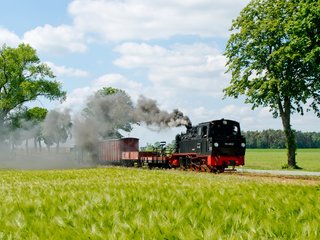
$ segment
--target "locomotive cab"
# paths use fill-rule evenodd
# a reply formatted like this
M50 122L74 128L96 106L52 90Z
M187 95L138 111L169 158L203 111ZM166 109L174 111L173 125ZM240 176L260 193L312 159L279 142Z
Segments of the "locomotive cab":
M210 124L208 123L202 123L197 126L188 128L186 133L177 136L176 141L177 147L177 151L175 152L182 153L187 153L187 152L191 153L206 154L210 153L209 145L210 133Z

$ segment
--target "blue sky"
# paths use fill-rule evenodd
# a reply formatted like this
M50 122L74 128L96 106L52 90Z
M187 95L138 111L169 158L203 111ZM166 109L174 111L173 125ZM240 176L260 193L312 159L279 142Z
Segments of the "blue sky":
M124 0L58 0L54 1L24 0L0 0L2 11L0 17L0 43L15 46L22 42L28 43L37 50L39 57L50 66L68 94L67 101L62 104L48 102L44 100L33 102L51 108L68 108L77 113L88 96L104 86L110 86L123 89L136 101L140 94L157 101L161 109L169 111L176 108L188 115L194 124L215 119L228 118L240 121L243 130L281 129L281 119L273 119L267 108L260 108L252 111L250 105L245 105L243 99L223 98L222 89L228 85L231 76L225 73L226 60L223 55L224 48L230 34L228 30L233 19L237 16L248 0ZM184 128L160 130L151 130L143 126L136 127L130 136L142 138L142 143L173 139L176 133L184 131ZM319 120L311 112L304 116L294 115L292 122L293 128L304 131L319 131Z

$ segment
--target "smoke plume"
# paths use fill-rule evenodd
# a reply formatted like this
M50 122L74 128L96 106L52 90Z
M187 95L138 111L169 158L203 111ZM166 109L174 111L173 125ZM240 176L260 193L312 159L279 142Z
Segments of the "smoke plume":
M141 95L135 105L131 99L124 91L120 91L110 94L99 92L91 96L86 100L85 107L80 113L75 115L72 120L69 110L61 111L53 110L48 112L44 121L32 121L22 118L14 118L19 120L20 127L13 129L6 129L7 135L2 134L4 140L0 141L0 168L25 168L29 169L38 168L55 168L80 167L84 164L91 164L98 160L98 151L99 141L106 139L111 139L120 138L124 132L130 132L134 124L144 123L148 126L155 126L160 128L166 128L184 126L191 126L190 119L177 109L169 112L160 109L156 101L142 96ZM68 150L61 145L69 140L72 147L76 143L75 147ZM53 146L55 149L51 150Z
M43 123L42 124L42 129L43 129L42 133L46 143L50 145L50 143L56 143L58 148L59 148L60 143L65 143L68 138L71 134L71 129L72 125L71 120L70 110L67 109L63 111L52 110L47 114L45 119Z
M143 96L140 96L138 100L136 108L134 112L135 119L140 122L144 122L148 125L155 125L161 127L161 128L168 127L190 126L192 124L191 123L190 119L177 109L175 109L170 113L159 109L159 108L156 101L151 99L148 99Z
M83 111L81 116L74 120L74 124L73 133L76 145L85 150L91 153L92 159L97 159L98 147L98 142L104 139L117 138L122 136L119 130L126 132L131 132L133 124L145 123L147 125L151 125L163 128L186 126L191 126L190 119L177 109L173 110L171 113L161 110L155 100L145 98L144 96L140 96L137 102L136 106L134 106L129 96L124 92L121 91L114 94L108 95L97 93L87 99L86 107Z
M0 142L0 168L17 169L47 169L72 168L83 167L75 158L75 153L65 148L59 149L60 144L65 142L71 135L69 134L71 129L71 117L69 111L66 110L62 112L53 109L52 111L48 112L43 122L33 120L19 119L20 128L15 129L8 132L7 140ZM51 146L55 145L55 150L52 150Z
M126 131L132 130L131 126L134 122L132 115L133 109L130 97L121 91L112 95L95 94L87 99L86 106L81 115L74 122L74 136L76 145L85 150L91 153L93 159L97 159L97 152L98 142L103 139L118 138L122 136L119 130Z

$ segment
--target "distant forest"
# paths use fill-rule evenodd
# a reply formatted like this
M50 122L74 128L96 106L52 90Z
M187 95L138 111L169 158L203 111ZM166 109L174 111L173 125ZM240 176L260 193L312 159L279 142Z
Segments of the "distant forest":
M251 131L243 132L243 134L246 138L246 142L247 148L286 148L285 137L283 130L279 130L267 129L269 130L257 131ZM306 132L296 131L296 142L298 148L320 148L320 132Z

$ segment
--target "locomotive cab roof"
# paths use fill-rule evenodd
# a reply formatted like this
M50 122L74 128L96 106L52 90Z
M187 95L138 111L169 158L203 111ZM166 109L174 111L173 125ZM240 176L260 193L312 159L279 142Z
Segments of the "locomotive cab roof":
M239 136L241 135L240 126L239 122L232 120L223 118L219 120L214 120L206 122L199 123L198 125L187 128L186 136L187 135L191 135L195 136L198 135L202 137L208 137L214 135L212 134L217 134L219 135L223 133L226 134L230 134L235 136Z
M239 127L239 122L233 120L227 119L221 118L223 119L218 120L214 120L206 122L199 123L198 125L190 127L191 128L186 128L189 129L196 128L200 126L207 125L221 125L219 124L227 125L238 125Z

